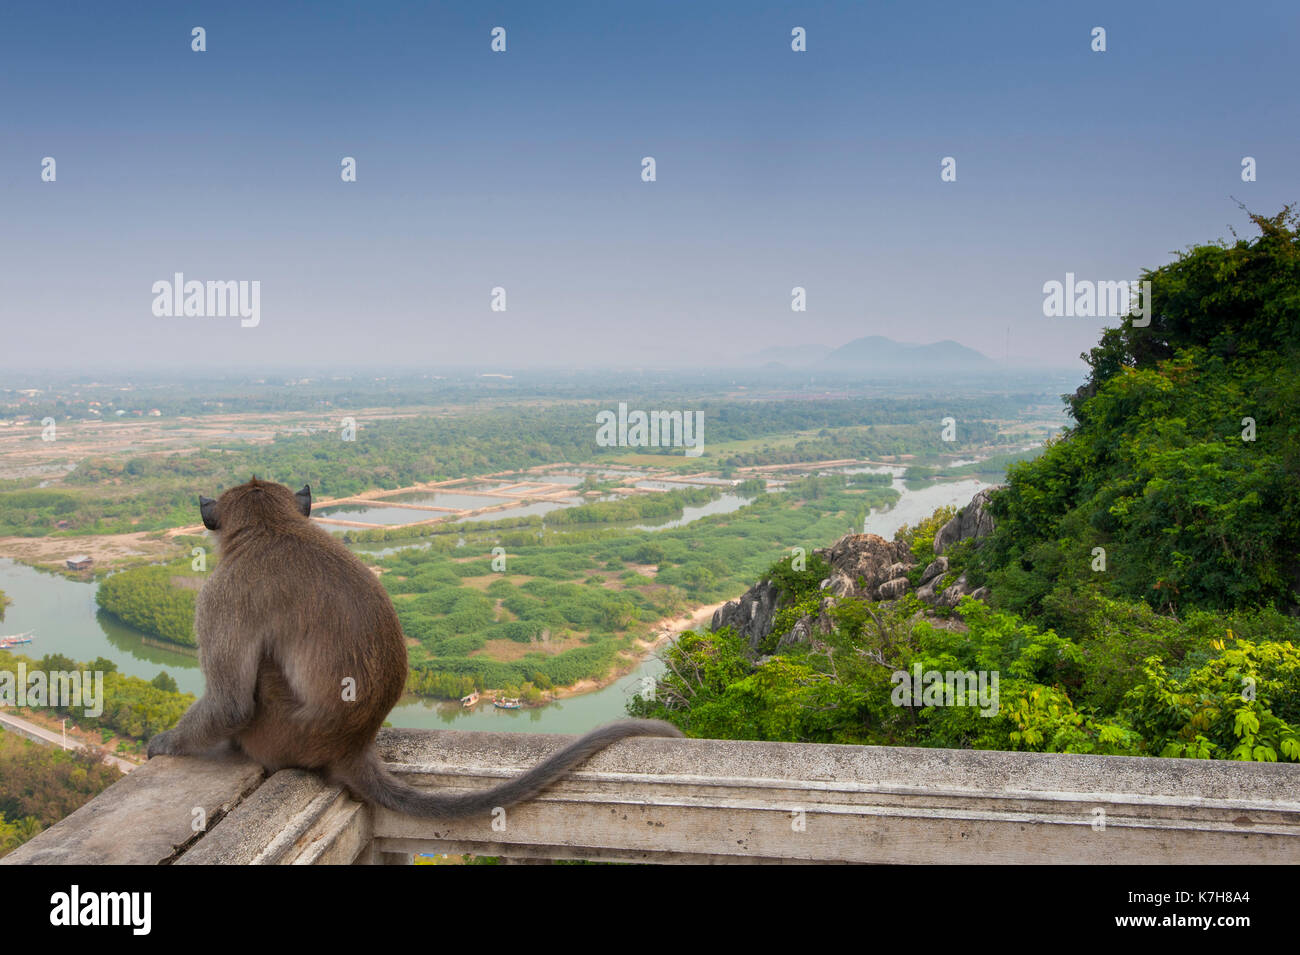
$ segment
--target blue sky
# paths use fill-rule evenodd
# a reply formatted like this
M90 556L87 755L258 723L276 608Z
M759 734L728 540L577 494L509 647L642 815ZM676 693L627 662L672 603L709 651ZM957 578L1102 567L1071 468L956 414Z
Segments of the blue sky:
M1016 364L1073 368L1106 320L1042 316L1042 283L1065 275L1124 280L1190 244L1252 231L1233 197L1266 214L1300 197L1300 98L1295 93L1300 4L1107 3L903 4L645 3L53 3L7 8L0 29L1 368L252 367L290 363L516 364L713 364L787 342L839 343L873 333L918 343L950 338ZM155 318L151 284L179 272L188 279L261 281L261 322L253 329L227 318ZM807 288L808 312L790 312L790 289ZM957 182L940 182L941 157L957 158ZM356 157L358 182L340 181L341 157ZM641 157L656 157L657 182L641 182ZM1259 181L1242 183L1240 161L1255 156ZM792 27L807 29L807 53L789 49ZM1107 52L1090 50L1092 27L1107 28ZM206 28L207 52L191 51L191 27ZM507 312L489 310L494 286L507 289ZM490 30L506 28L507 52L492 53ZM41 182L41 159L56 158L57 181Z

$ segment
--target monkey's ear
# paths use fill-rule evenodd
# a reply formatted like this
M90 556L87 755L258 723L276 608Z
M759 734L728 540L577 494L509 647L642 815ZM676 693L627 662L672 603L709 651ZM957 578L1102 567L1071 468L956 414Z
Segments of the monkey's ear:
M209 530L215 531L218 530L218 523L215 508L216 500L201 495L199 499L200 513L205 527Z
M302 489L295 493L295 497L301 514L305 517L310 516L312 500L311 495L311 490L309 485L304 485Z

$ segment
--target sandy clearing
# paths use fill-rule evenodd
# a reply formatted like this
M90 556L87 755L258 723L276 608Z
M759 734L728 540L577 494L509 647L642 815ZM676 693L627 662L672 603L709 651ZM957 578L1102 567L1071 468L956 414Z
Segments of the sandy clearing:
M180 556L181 550L171 538L156 538L156 532L136 532L124 534L63 537L0 537L0 557L12 558L27 563L62 567L67 557L84 554L91 557L100 565L144 557L161 561Z
M698 607L675 616L663 618L652 627L653 637L648 640L638 639L634 643L637 652L633 655L624 656L625 663L599 679L585 679L567 687L557 689L549 695L551 699L561 699L604 689L641 666L658 648L686 630L696 629L701 625L710 621L714 613L729 601L723 601L712 605Z

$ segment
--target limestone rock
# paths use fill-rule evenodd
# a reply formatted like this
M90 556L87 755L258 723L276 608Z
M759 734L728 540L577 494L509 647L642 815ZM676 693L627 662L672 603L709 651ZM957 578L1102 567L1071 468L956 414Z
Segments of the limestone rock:
M914 565L915 561L907 545L901 542L886 540L875 534L850 534L842 538L829 548L821 549L814 552L853 583L853 596L870 595L882 584L900 575L890 571L901 564L903 572Z
M939 556L950 546L960 540L985 537L994 530L994 520L988 509L990 497L997 488L987 488L976 493L968 505L940 529L934 539L934 553Z
M736 600L729 602L714 613L710 628L715 631L730 625L745 638L751 650L755 649L770 635L777 604L778 590L775 584L769 581L757 583Z
M829 578L822 582L820 589L827 590L837 598L845 596L852 593L854 586L853 581L846 575L840 572L836 572Z
M906 574L916 563L907 545L872 534L848 534L831 546L814 552L831 566L831 575L820 583L826 594L817 614L800 620L787 634L779 635L778 644L786 645L814 640L818 634L829 633L834 624L827 612L836 600L848 597L871 599L891 599L902 594L908 587ZM746 640L751 651L755 651L771 637L776 612L780 606L777 586L770 582L761 582L715 612L710 625L714 631L730 625Z
M903 595L910 588L910 582L906 576L902 576L891 580L884 583L879 586L877 599L882 600L890 600L895 599Z
M777 643L777 652L793 645L810 643L812 638L812 616L804 616L799 619L788 633L782 636Z
M962 597L968 594L968 583L966 577L962 575L939 594L936 602L938 606L950 608L955 607Z
M949 561L947 557L943 556L939 556L925 568L922 574L921 581L923 584L932 580L949 571Z
M927 603L933 603L937 600L935 591L937 584L942 580L941 576L936 576L918 588L916 592L917 598Z

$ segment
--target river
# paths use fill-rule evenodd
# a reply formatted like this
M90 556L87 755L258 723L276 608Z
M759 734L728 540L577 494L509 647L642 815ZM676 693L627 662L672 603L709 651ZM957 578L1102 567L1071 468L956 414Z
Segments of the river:
M0 559L0 587L12 601L0 626L0 635L34 631L34 642L14 649L32 657L56 652L86 663L100 656L113 660L121 672L151 680L163 669L173 677L181 690L201 694L204 684L196 656L145 644L146 637L99 610L94 599L99 582L76 580L32 568L9 559ZM489 702L469 711L454 704L412 698L395 708L389 720L398 727L578 733L624 715L627 701L643 686L643 678L657 676L664 667L653 655L624 677L599 690L549 703L542 707L510 711L494 709ZM988 483L972 480L939 483L911 491L902 483L900 468L859 469L892 473L900 498L893 506L869 513L863 531L889 538L904 524L915 523L943 505L961 506ZM726 495L699 507L689 507L683 517L654 525L654 529L680 526L705 515L733 511L747 502L736 495Z

